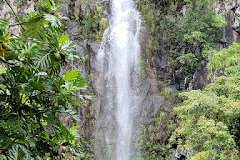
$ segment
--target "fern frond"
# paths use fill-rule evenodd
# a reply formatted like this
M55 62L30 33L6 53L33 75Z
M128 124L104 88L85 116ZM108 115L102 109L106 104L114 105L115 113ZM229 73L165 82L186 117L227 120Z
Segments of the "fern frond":
M67 41L65 42L60 44L61 51L62 53L66 53L67 52L68 53L73 51L74 49L75 44L71 41Z
M9 154L8 159L11 160L34 160L31 156L29 152L26 148L21 145L15 145L17 146L13 146L12 149L9 150Z
M52 115L47 115L49 116L44 119L47 121L48 126L55 135L56 136L63 136L67 137L67 136L69 133L68 129L64 127L62 122L59 119Z
M20 51L21 55L26 56L33 56L39 52L43 49L41 46L34 43L29 43L25 44L21 46L21 50Z
M10 23L6 20L1 20L0 23L0 28L4 28L3 29L7 28L7 27L9 24Z
M60 39L60 43L65 43L65 42L70 40L70 39L67 34L63 34L60 38L59 41Z
M8 28L9 22L6 20L1 20L0 23L0 36L5 35L7 31L6 30L7 26ZM0 37L0 39L1 39L1 38Z
M79 101L70 96L67 97L67 98L69 101L70 102L74 105L78 107L80 107L80 105ZM70 115L74 118L72 119L78 120L80 117L79 118L77 113L73 115Z
M81 137L80 136L78 133L78 128L81 126L73 126L73 127L69 129L69 133L72 135L74 140L76 140Z
M63 78L64 81L67 82L72 81L76 79L77 79L77 78L79 75L78 70L74 70L70 71L67 71L64 77Z
M73 83L73 85L78 87L78 89L85 89L86 85L87 85L85 79L82 77L81 77L80 73L79 76L77 78Z
M49 69L47 73L52 74L56 74L60 72L61 68L61 67L60 63L50 63Z
M36 39L42 41L45 39L45 35L46 33L44 28L43 19L43 15L41 14L37 14L39 15L33 15L33 17L29 18L29 20L24 24L26 27L24 32L23 33L26 37L30 37L34 39Z
M55 16L50 14L40 14L34 15L36 14L30 14L32 15L27 18L27 22L24 24L26 27L26 28L24 32L25 36L37 39L38 40L45 40L46 32L45 24L55 28L56 29L60 29L61 25L61 23L59 19Z
M86 87L86 81L82 78L80 72L79 74L78 70L73 70L71 71L67 71L67 72L63 78L63 79L65 82L65 83L62 87L62 94L66 95L72 92L78 90L87 88ZM74 100L70 98L70 99L67 100L71 101L74 105L78 106L78 104L76 105Z
M54 0L44 0L43 2L39 7L40 12L51 13L56 13L57 12L59 8L57 3L54 2Z
M50 14L45 14L44 17L45 20L49 22L51 26L57 29L59 29L61 27L61 23L59 19L55 16Z
M49 31L49 34L46 35L46 39L47 43L49 46L48 46L51 50L55 50L55 51L59 50L59 36L55 29L52 30L52 29L47 30Z
M11 160L18 160L19 159L20 151L19 145L14 146L16 147L13 146L11 150L9 150L9 154L8 159Z
M36 66L36 68L40 68L38 69L45 71L49 68L51 62L51 58L50 54L52 53L49 52L47 53L41 54L43 53L37 54L34 58L33 56L33 61Z

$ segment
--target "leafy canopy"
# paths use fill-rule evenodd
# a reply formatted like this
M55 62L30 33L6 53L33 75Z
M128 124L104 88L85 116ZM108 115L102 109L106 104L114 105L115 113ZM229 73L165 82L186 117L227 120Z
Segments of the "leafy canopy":
M180 94L184 101L179 106L174 109L174 112L181 121L175 132L170 139L171 143L177 143L179 148L183 148L191 152L191 159L219 159L228 160L232 159L235 160L239 159L240 137L240 100L240 89L239 58L240 60L239 51L240 44L235 43L228 48L218 52L214 51L210 57L208 68L212 71L210 75L217 75L221 71L224 76L215 78L214 83L207 85L203 91L195 90Z
M215 49L216 45L215 43L220 41L222 37L223 30L226 25L224 17L220 15L215 12L215 1L211 0L151 0L140 0L140 8L150 32L153 38L149 40L147 45L154 50L159 50L159 40L163 40L170 48L168 58L169 65L173 70L169 72L173 72L176 70L173 68L178 68L178 72L184 76L189 77L193 76L195 69L200 65L201 61L207 58L210 49ZM185 60L186 56L189 56L189 61ZM181 65L179 69L179 65Z

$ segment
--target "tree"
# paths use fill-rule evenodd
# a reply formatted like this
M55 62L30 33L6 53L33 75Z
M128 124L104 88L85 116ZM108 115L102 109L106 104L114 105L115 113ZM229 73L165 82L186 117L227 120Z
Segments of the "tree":
M76 133L79 126L75 126L67 129L59 119L62 114L69 114L73 118L78 119L75 107L80 107L77 97L84 98L84 95L79 95L75 92L86 88L86 83L77 69L69 71L62 77L59 75L62 65L70 64L69 62L74 58L81 59L71 53L74 51L74 44L67 35L62 34L62 29L61 18L57 15L58 8L57 4L52 0L45 0L39 7L39 11L31 13L23 20L21 32L21 36L16 38L8 32L9 24L7 20L0 21L0 115L0 158L7 157L12 160L19 159L40 159L48 157L54 158L63 156L63 153L70 153L75 156L82 157L81 147L77 142L80 136Z
M172 143L177 143L179 148L183 148L189 151L193 157L190 159L221 159L228 160L232 159L235 160L239 159L240 134L240 92L239 85L240 87L239 60L240 59L239 52L240 44L234 43L232 46L219 52L214 51L210 57L210 60L208 66L211 71L210 76L215 75L222 71L223 76L215 78L215 81L207 86L201 91L199 90L195 90L180 94L184 101L179 106L174 109L175 113L180 120L179 126L169 141Z

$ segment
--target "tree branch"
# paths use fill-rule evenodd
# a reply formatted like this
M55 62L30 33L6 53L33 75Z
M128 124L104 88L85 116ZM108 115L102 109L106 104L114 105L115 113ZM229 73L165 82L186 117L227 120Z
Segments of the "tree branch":
M20 22L22 23L10 24L9 27L11 27L24 24L25 23L27 22Z

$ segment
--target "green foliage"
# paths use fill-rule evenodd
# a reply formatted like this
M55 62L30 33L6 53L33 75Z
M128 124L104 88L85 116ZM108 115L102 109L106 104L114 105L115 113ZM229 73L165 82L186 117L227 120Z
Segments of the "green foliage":
M160 81L158 81L158 86L160 90L160 95L163 96L164 96L164 97L167 101L171 101L171 102L175 101L178 96L179 91L178 93L178 91L173 91L171 87L167 86L166 85L164 82Z
M170 159L170 155L174 152L174 149L170 149L170 145L166 145L166 142L161 142L161 137L165 134L170 134L167 136L170 136L172 131L176 129L175 123L170 119L171 117L165 112L158 112L154 117L152 122L144 127L143 130L143 134L139 143L140 145L141 160L166 160ZM165 123L168 123L167 128L165 128ZM168 133L163 133L167 130Z
M30 46L29 45L25 47L27 49L24 51L29 51L29 49L33 49L31 51L32 53L34 49L38 48L38 53L34 52L36 54L33 58L33 62L36 66L36 67L42 69L40 70L45 71L51 73L56 72L60 69L60 64L54 62L58 59L53 59L54 55L61 55L61 59L65 62L65 60L71 60L73 56L72 54L71 54L74 48L74 43L70 41L69 37L66 35L60 35L61 27L62 26L59 19L54 15L52 15L48 13L42 13L42 12L38 14L32 13L28 16L27 21L28 22L24 23L25 26L25 31L24 29L23 34L27 39L31 39L35 42L41 41L42 43L37 45L33 44L30 45L34 45L34 47ZM21 53L24 54L28 54L26 53ZM49 69L50 66L50 71Z
M48 13L53 14L51 15L57 14L57 13L59 9L58 3L56 3L56 0L40 0L39 7L39 12Z
M223 70L225 69L226 73L232 73L239 74L239 70L238 70L240 66L239 65L239 59L240 59L239 55L240 49L240 45L236 43L232 43L234 44L230 46L230 47L219 52L215 51L213 51L211 55L209 57L210 61L208 65L208 67L211 71L211 72L210 76L215 75L218 71Z
M223 32L223 28L226 24L223 17L215 14L213 8L207 9L200 9L205 5L211 5L206 1L201 1L201 4L197 4L196 9L192 5L193 8L188 10L184 16L178 16L180 15L175 16L167 17L163 20L163 24L162 28L163 32L167 35L167 41L170 41L171 48L174 52L174 55L170 55L174 58L177 58L185 54L191 53L195 55L196 60L197 64L207 57L207 53L203 51L209 50L209 47L214 47L214 43L220 40ZM182 63L182 73L186 76L190 76L194 73L189 73L184 71L194 70L199 65L190 65L186 66Z
M23 34L27 37L34 38L32 39L42 40L42 41L46 39L46 32L54 32L55 30L59 30L61 27L60 19L57 17L57 13L58 7L56 3L55 4L53 0L46 0L42 2L42 3L39 7L39 11L38 13L34 12L31 13L27 16L26 23L24 23L25 27Z
M80 137L77 132L79 126L71 126L71 128L66 128L60 120L63 114L76 119L76 107L80 106L77 99L83 99L84 95L75 94L77 91L86 89L86 83L77 70L68 71L64 77L60 77L61 65L65 65L75 58L80 58L72 55L75 46L67 35L62 34L62 25L57 13L57 5L51 0L45 0L42 4L39 12L29 14L25 20L20 38L13 38L8 31L8 20L0 20L0 115L0 158L6 157L11 160L24 159L28 160L35 159L39 160L59 157L65 154L65 158L73 157L73 154L79 157L84 157L83 154L82 142L79 141ZM61 60L56 60L55 55L61 55Z
M190 73L192 73L193 75L194 71L193 68L196 68L197 64L197 59L195 55L191 53L187 53L187 54L182 55L177 58L177 60L180 60L178 61L186 67L182 67L182 69L181 70L184 75L186 75Z
M32 18L31 16L26 24L25 22L26 27L25 32L26 37L31 36L31 38L34 38L39 40L43 40L45 33L44 25L42 20L43 16L44 15L32 15Z
M162 88L161 89L160 95L164 96L167 100L171 100L173 98L172 95L173 92L171 88L169 87L165 87L165 86Z
M177 143L179 148L183 148L189 151L193 151L197 154L192 155L191 159L221 159L226 160L231 159L235 160L239 159L240 137L240 123L239 119L240 115L240 91L239 86L240 86L239 63L239 47L240 45L235 43L227 49L225 49L219 52L214 51L210 57L210 60L208 66L212 71L210 75L214 75L218 73L218 71L225 69L225 76L217 77L214 82L205 87L203 91L198 90L180 94L184 101L179 106L174 109L174 112L181 121L175 132L170 139L171 143Z
M158 10L155 8L158 8L154 5L152 4L155 3L150 0L141 0L138 5L139 5L140 10L144 17L145 23L148 27L149 31L150 32L152 37L151 37L147 43L148 47L153 50L157 50L159 46L158 45L160 37L159 33L160 25L159 26L160 17L159 19L160 14Z
M196 0L192 1L188 0L183 1L179 0L162 1L148 0L141 0L139 4L140 8L150 32L153 37L149 41L150 48L154 51L158 49L159 40L161 39L165 41L170 47L169 60L174 59L178 59L178 61L174 61L174 63L169 63L170 68L174 68L177 63L175 62L181 62L180 72L185 76L191 77L201 61L207 57L210 49L216 47L215 42L219 42L222 37L223 29L226 24L224 17L215 13L214 1L210 0ZM181 61L184 55L188 56L192 53L192 62L186 63L186 61ZM182 9L185 5L186 10Z
M168 148L168 146L157 141L153 141L145 139L144 141L143 139L141 143L144 145L142 145L141 150L142 156L140 160L170 160L169 156L173 151L173 150Z
M6 68L0 65L0 75L6 73Z
M232 134L229 130L230 127L237 127L232 125L232 122L234 125L237 121L236 117L230 113L236 109L230 109L231 104L235 104L237 102L224 99L208 91L192 91L187 93L182 94L186 99L183 104L175 109L175 112L181 120L180 126L178 128L175 132L170 141L172 143L176 141L179 148L183 148L189 151L207 152L208 158L215 159L236 159L238 152L236 148L237 147Z
M17 146L13 146L9 151L9 154L8 159L11 160L34 160L33 156L32 158L30 155L28 151L24 146L20 145L15 145ZM43 160L38 156L34 158L36 159L37 160Z
M83 16L79 18L80 20L80 24L81 28L80 29L82 33L80 37L83 40L88 39L92 40L96 40L99 43L101 43L101 39L106 28L107 28L108 24L108 20L102 15L106 14L105 11L100 3L95 4L90 6L92 7L88 8L88 12Z
M6 29L8 27L9 23L7 20L2 20L0 23L0 30L1 28L0 33L2 35L6 35L7 32ZM4 37L0 37L2 38ZM2 40L3 39L1 39L1 40Z
M215 15L215 17L213 17L213 21L212 25L217 28L223 28L221 27L226 26L226 22L223 16L219 15Z

